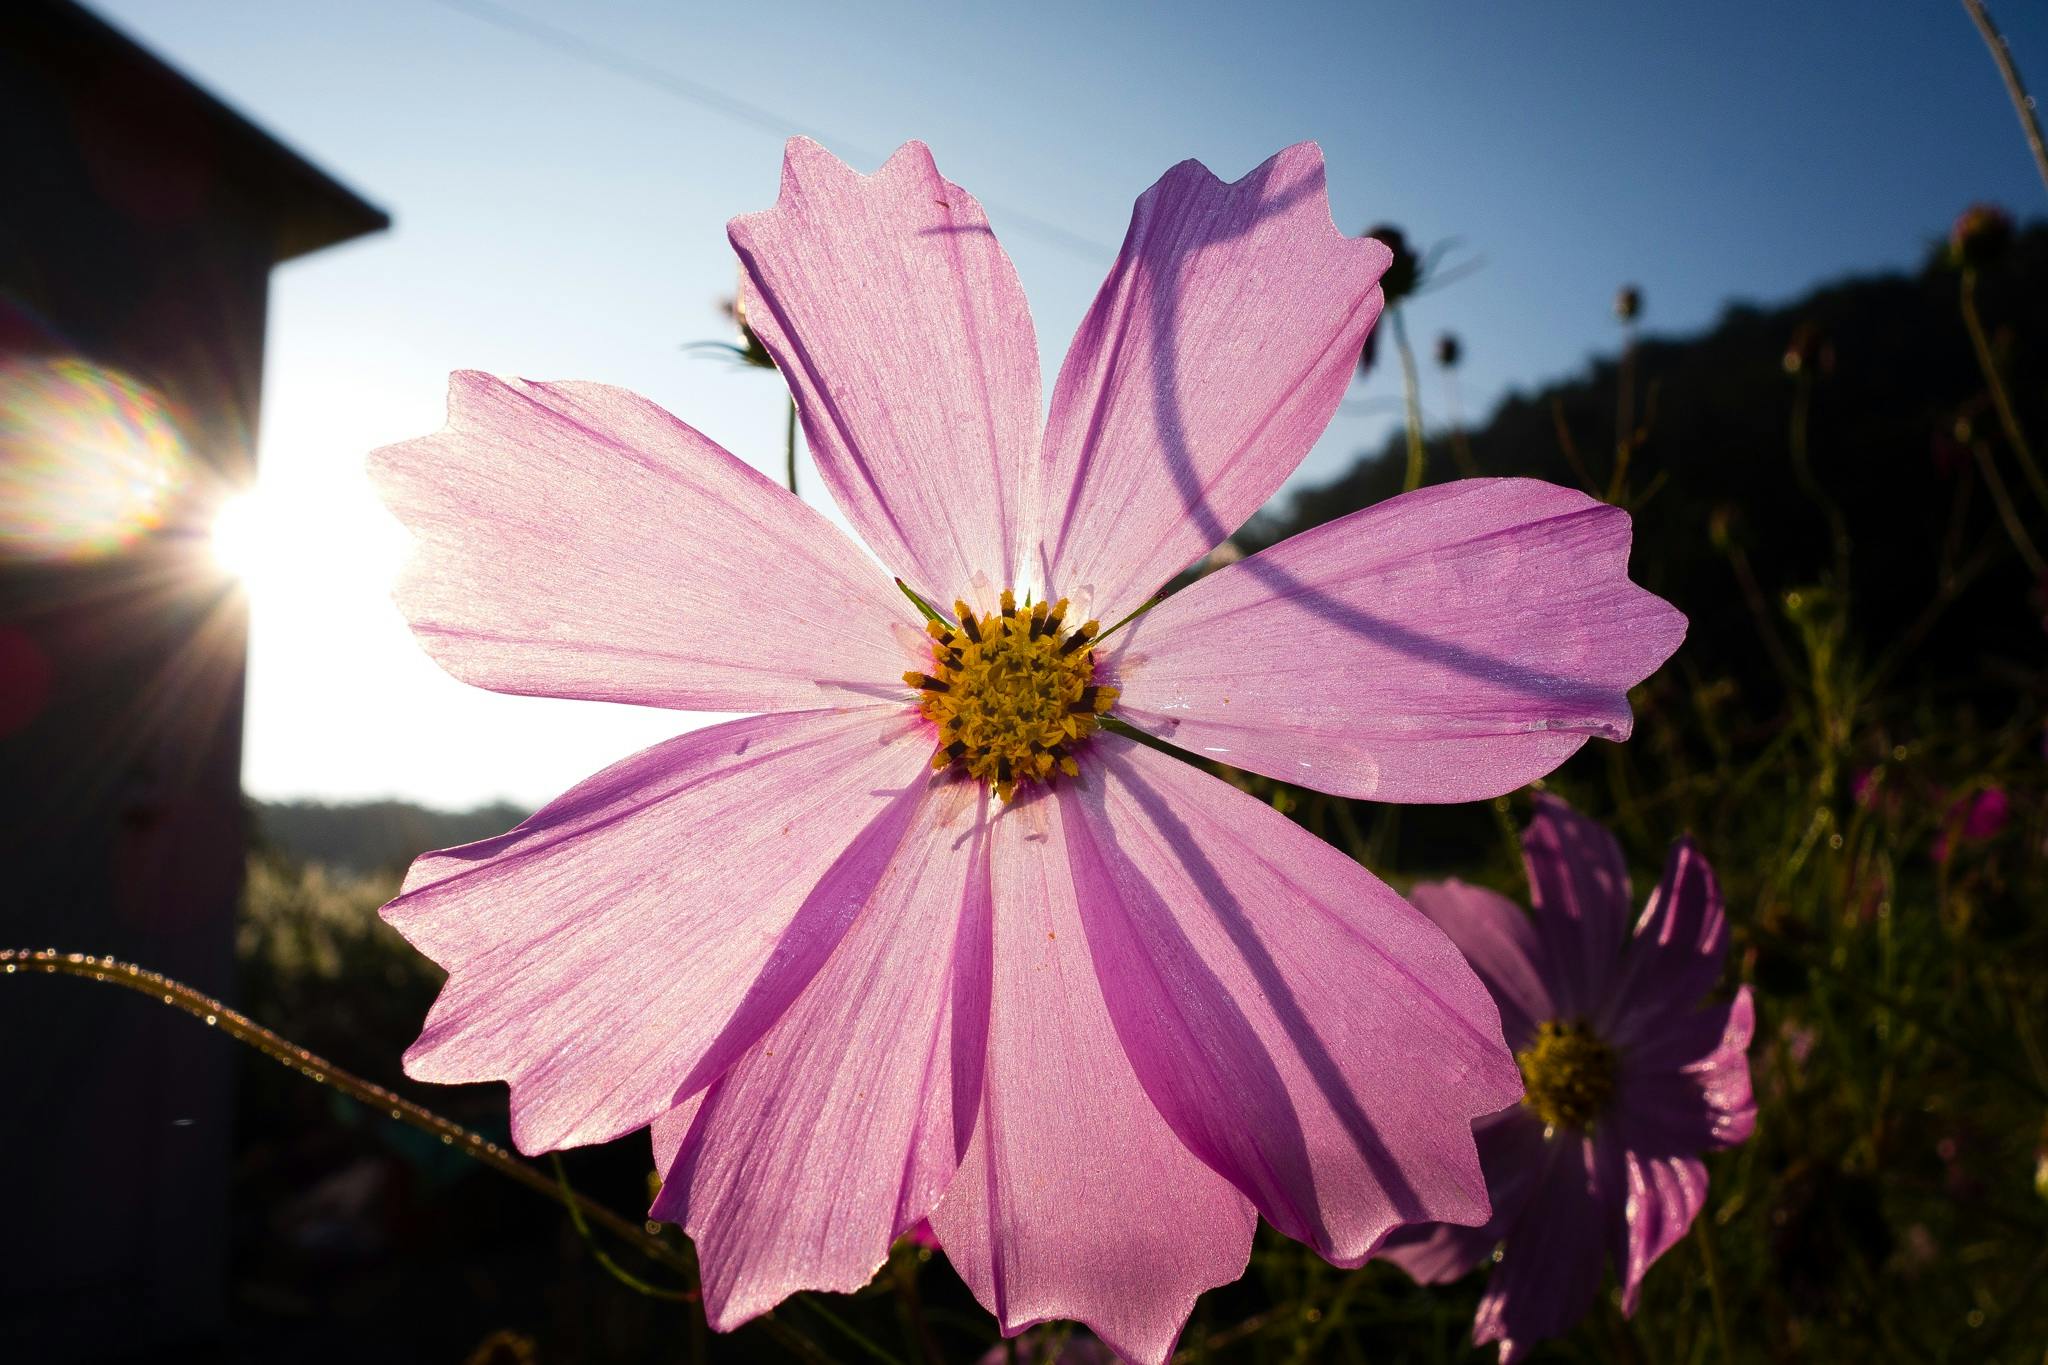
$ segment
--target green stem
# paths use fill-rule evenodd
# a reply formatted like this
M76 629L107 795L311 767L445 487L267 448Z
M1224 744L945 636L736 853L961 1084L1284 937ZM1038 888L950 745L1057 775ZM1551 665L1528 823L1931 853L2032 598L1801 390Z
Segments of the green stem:
M1636 341L1633 323L1625 323L1625 342L1617 374L1616 460L1606 501L1619 506L1625 494L1627 475L1635 445L1634 396L1634 376Z
M347 1072L214 999L178 981L128 962L52 950L0 950L0 975L36 972L65 975L120 986L179 1009L315 1081L425 1132L598 1225L654 1260L680 1271L688 1269L683 1255L639 1225L561 1185L496 1143L389 1090Z
M903 1365L900 1361L824 1305L817 1297L807 1295L793 1300L818 1315L860 1349L863 1353L885 1365Z
M2012 403L1978 313L1975 299L1977 278L1975 268L1964 268L1960 290L1961 310L1984 378L2008 441L2021 464L2023 472L2044 509L2048 509L2048 483L2036 461Z
M1723 1360L1733 1365L1734 1355L1716 1257L1708 1227L1709 1222L1708 1211L1703 1208L1695 1220L1693 1230L1700 1249L1712 1307L1716 1335Z
M1552 397L1551 412L1560 450L1570 465L1582 488L1591 495L1598 496L1598 489L1578 449L1567 421L1562 398Z
M639 1278L618 1265L597 1243L583 1215L560 1156L558 1152L549 1154L562 1200L570 1215L573 1225L600 1266L616 1280L628 1288L647 1297L687 1303L694 1303L700 1295L693 1291L665 1288Z
M1447 370L1445 374L1453 456L1463 477L1472 478L1479 476L1479 470L1462 422L1462 407L1455 372Z
M1098 633L1093 642L1094 646L1099 647L1101 641L1147 613L1166 598L1163 593L1150 599L1108 628Z
M1795 378L1795 395L1789 442L1793 471L1802 488L1823 513L1829 525L1835 560L1835 585L1838 590L1847 590L1851 550L1851 540L1843 513L1812 471L1809 440L1813 382L1810 366L1803 366Z
M1970 446L2007 535L2037 580L2048 573L2048 564L2026 530L1996 464L1987 441L1972 439Z
M927 621L950 626L951 622L932 607L920 596L900 576L893 579L894 583L905 597L909 599L919 612Z
M2038 1101L2048 1101L2048 1087L2027 1072L1982 1049L1950 1029L1926 1011L1865 983L1855 974L1836 967L1825 958L1760 923L1751 930L1757 937L1769 940L1773 946L1812 970L1827 976L1832 983L1870 1004L1897 1014L1956 1052L1959 1056L2021 1088Z
M2035 111L2035 103L2027 93L2016 66L2011 57L2009 45L1990 17L1980 0L1962 0L1963 5L1990 51L2015 110L2044 185L2048 185L2048 144L2044 144L2043 133Z
M790 401L786 421L785 447L786 465L786 486L792 494L797 494L797 446L798 414L795 400L793 396Z
M1388 309L1393 336L1402 367L1406 416L1407 462L1403 485L1403 492L1413 491L1421 486L1425 471L1426 451L1424 444L1417 367L1406 334L1401 309L1396 306Z
M931 1365L942 1365L944 1355L928 1324L918 1281L920 1263L918 1251L906 1242L901 1242L891 1252L890 1271L902 1318L909 1358L921 1358Z

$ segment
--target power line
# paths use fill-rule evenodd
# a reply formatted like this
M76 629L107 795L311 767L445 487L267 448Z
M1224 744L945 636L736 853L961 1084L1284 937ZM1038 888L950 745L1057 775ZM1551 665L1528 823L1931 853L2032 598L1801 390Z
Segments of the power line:
M836 145L842 154L866 164L879 164L884 159L878 152L856 146L771 110L590 41L569 30L526 15L492 0L435 0L447 8L550 47L561 54L622 76L779 138L800 134L822 144ZM1116 255L1111 248L1015 206L984 198L980 201L1019 232L1081 258L1099 263Z

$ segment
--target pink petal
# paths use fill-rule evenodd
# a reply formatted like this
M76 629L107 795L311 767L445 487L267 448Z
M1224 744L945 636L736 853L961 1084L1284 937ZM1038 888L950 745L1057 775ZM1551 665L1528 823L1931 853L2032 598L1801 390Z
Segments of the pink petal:
M993 824L994 973L987 1067L979 1116L966 1157L931 1220L952 1264L1009 1336L1051 1318L1079 1318L1125 1358L1154 1365L1165 1360L1199 1293L1243 1274L1256 1218L1250 1204L1179 1141L1139 1084L1111 1023L1068 864L1075 816L1068 802L1043 796L1004 808Z
M673 1167L676 1157L708 1094L708 1090L698 1090L673 1109L655 1119L649 1126L654 1169L666 1180L666 1173Z
M666 707L756 712L837 706L899 693L906 654L893 633L914 628L916 617L883 573L823 517L660 408L622 389L583 383L535 383L464 371L450 376L448 427L436 434L380 449L371 456L371 473L383 499L419 540L396 596L422 645L446 670L465 682L503 692L614 701Z
M405 1063L414 1079L453 1083L503 1079L511 1086L512 1139L525 1152L606 1140L647 1124L714 1079L773 1024L827 958L895 858L926 782L927 736L907 711L868 708L754 718L699 730L645 750L584 782L505 836L419 858L384 916L450 975Z
M1624 1201L1623 1178L1617 1153L1575 1133L1561 1132L1548 1141L1548 1166L1539 1176L1523 1214L1506 1241L1475 1315L1474 1344L1499 1341L1502 1365L1523 1359L1536 1342L1564 1334L1590 1309L1597 1294L1608 1256L1608 1210Z
M1756 1106L1747 1054L1754 1032L1754 1003L1748 986L1743 986L1732 1001L1685 1016L1666 1016L1655 1031L1622 1045L1613 1128L1632 1151L1651 1156L1683 1156L1739 1144L1752 1134L1756 1120Z
M869 1282L898 1234L925 1216L960 1163L978 1107L988 1010L990 897L983 788L979 784L935 779L906 831L897 857L821 970L774 1026L712 1086L685 1139L657 1139L669 1151L664 1186L649 1216L684 1224L701 1257L706 1311L713 1328L728 1331L802 1289L852 1291Z
M1187 1147L1249 1196L1269 1222L1339 1264L1360 1265L1392 1227L1415 1222L1483 1223L1489 1208L1470 1123L1519 1099L1523 1088L1488 993L1444 933L1366 870L1256 799L1173 757L1111 734L1100 739L1100 776L1059 791L1068 858L1091 953L1118 1035L1144 1089Z
M1678 840L1670 850L1664 872L1643 911L1620 964L1620 976L1606 1009L1608 1033L1618 1041L1659 1032L1665 1015L1690 1012L1721 980L1728 938L1723 899L1715 873L1690 838Z
M791 385L816 465L842 510L871 547L919 590L949 606L979 572L1000 586L1012 580L1039 433L1040 371L1034 329L1020 284L976 200L941 177L925 144L908 142L873 176L860 176L810 140L795 137L787 143L779 198L773 209L733 219L728 234L746 269L746 317Z
M1591 736L1626 739L1632 723L1626 692L1672 654L1684 632L1684 617L1625 577L1631 530L1628 514L1575 492L1530 479L1469 480L1421 490L1323 525L1212 574L1173 596L1126 629L1110 663L1124 692L1117 711L1129 723L1191 752L1330 793L1399 802L1465 801L1500 795L1551 771Z
M1055 388L1046 435L1040 554L1027 567L1041 572L1040 587L1090 602L1089 612L1108 622L1137 607L1160 585L1228 537L1280 487L1324 430L1349 381L1361 344L1382 309L1377 283L1392 257L1378 241L1343 237L1331 221L1320 148L1304 142L1273 157L1239 181L1225 185L1195 160L1180 163L1137 200L1122 252L1073 341Z
M1409 900L1447 934L1480 977L1499 1008L1505 1041L1511 1051L1520 1051L1531 1042L1539 1025L1558 1016L1546 981L1543 948L1531 917L1512 901L1496 892L1454 880L1419 884L1410 889Z
M1395 1230L1376 1254L1376 1258L1397 1264L1420 1284L1440 1284L1456 1280L1488 1260L1498 1244L1513 1233L1549 1164L1550 1149L1545 1140L1542 1123L1520 1104L1474 1123L1474 1136L1492 1204L1492 1214L1484 1224L1473 1228L1449 1224L1424 1224Z
M1610 1210L1610 1216L1622 1216L1626 1222L1621 1234L1628 1252L1622 1270L1622 1312L1631 1317L1637 1307L1640 1285L1650 1266L1683 1237L1706 1202L1708 1179L1704 1164L1694 1157L1651 1157L1628 1151L1623 1157L1627 1195L1624 1207Z
M1625 858L1612 833L1555 797L1539 797L1534 816L1522 839L1531 888L1535 923L1545 947L1553 994L1562 1016L1593 1019L1605 1005L1620 969L1631 905L1631 889ZM1615 1030L1602 1026L1601 1034L1619 1042Z

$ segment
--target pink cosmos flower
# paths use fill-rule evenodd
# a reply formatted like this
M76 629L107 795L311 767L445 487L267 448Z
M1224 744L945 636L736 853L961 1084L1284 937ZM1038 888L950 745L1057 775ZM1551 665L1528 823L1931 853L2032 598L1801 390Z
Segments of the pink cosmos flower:
M1728 1003L1699 1006L1720 978L1728 937L1714 872L1690 840L1679 840L1631 933L1631 888L1621 850L1609 831L1547 796L1523 840L1535 916L1492 891L1454 881L1416 886L1411 899L1458 943L1490 989L1527 1084L1523 1102L1474 1125L1494 1211L1482 1227L1409 1228L1393 1235L1382 1254L1426 1284L1457 1279L1500 1250L1474 1324L1474 1343L1499 1342L1502 1365L1524 1357L1535 1342L1564 1333L1592 1304L1610 1254L1622 1273L1622 1311L1631 1315L1647 1268L1685 1233L1704 1204L1709 1180L1698 1153L1739 1144L1753 1132L1755 1112L1747 1055L1755 1020L1747 986Z
M730 1329L800 1289L856 1289L922 1216L1004 1332L1075 1317L1132 1360L1163 1360L1198 1294L1243 1272L1257 1212L1339 1264L1361 1264L1392 1228L1419 1220L1481 1223L1489 1210L1469 1123L1521 1093L1491 999L1443 933L1366 871L1260 802L1135 736L1348 797L1461 802L1511 790L1632 723L1625 693L1677 647L1684 618L1626 579L1630 518L1579 493L1528 480L1469 481L1397 498L1220 569L1115 634L1106 632L1226 537L1279 488L1330 419L1380 304L1386 249L1335 230L1316 147L1294 146L1231 185L1183 162L1138 200L1125 246L1070 349L1041 431L1039 354L1022 291L979 206L913 142L866 178L803 139L789 143L777 205L732 222L748 320L794 391L820 475L880 565L807 506L650 402L612 387L453 376L447 429L372 457L381 493L420 541L398 597L424 647L459 679L506 692L765 714L688 733L615 764L502 837L420 858L385 917L451 974L405 1064L420 1080L509 1083L514 1142L529 1153L651 1129L664 1184L652 1216L681 1222L699 1247L709 1321ZM928 628L889 574L951 612Z

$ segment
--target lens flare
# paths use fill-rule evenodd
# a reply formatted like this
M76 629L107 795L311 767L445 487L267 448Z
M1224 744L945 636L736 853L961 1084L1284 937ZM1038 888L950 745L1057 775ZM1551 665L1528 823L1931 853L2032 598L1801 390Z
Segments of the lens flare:
M89 560L116 553L163 524L167 509L191 476L191 463L168 407L156 393L123 373L74 358L15 358L0 362L0 556L45 561Z

